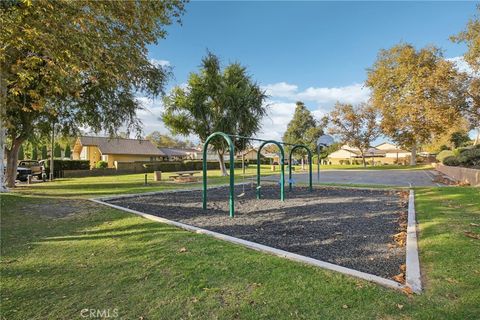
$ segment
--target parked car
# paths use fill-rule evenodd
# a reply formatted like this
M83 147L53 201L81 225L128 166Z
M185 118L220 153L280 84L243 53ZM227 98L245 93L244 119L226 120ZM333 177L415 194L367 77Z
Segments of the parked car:
M43 178L44 171L45 173L44 167L39 161L33 160L21 160L18 164L18 169L23 168L22 173L26 170L24 169L29 169L30 171L31 172L26 175L31 174L32 176L36 176L39 180ZM17 178L21 181L26 181L26 177L24 180L18 178L19 172L17 168ZM23 173L22 176L24 175Z
M28 180L28 175L30 175L32 174L32 170L30 168L18 166L17 169L17 175L16 179L21 181L24 182Z

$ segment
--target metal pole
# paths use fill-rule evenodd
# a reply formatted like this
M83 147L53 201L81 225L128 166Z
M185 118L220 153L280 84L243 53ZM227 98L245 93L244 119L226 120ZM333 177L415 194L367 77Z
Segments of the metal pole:
M235 173L234 152L235 152L233 143L229 136L222 132L215 132L208 137L205 142L203 148L203 165L202 170L203 178L203 182L202 203L203 209L207 209L207 155L208 145L211 139L217 136L222 136L227 142L229 146L230 154L230 178L229 207L229 214L232 219L234 216L234 181Z
M310 151L311 150L308 150L308 154L309 168L309 191L311 192L313 191L312 180L312 155Z
M50 168L50 181L53 181L54 179L54 139L54 128L55 124L56 123L52 122L52 128L51 145L51 151Z
M320 183L320 151L321 147L319 144L317 147L317 182Z
M256 194L256 198L259 199L260 199L261 195L260 194L260 185L261 181L260 176L260 154L261 148L264 146L262 146L258 149L257 154L257 181Z
M281 170L281 178L280 182L281 196L280 194L281 201L284 201L285 197L285 190L284 186L285 182L284 180L285 172L284 168L285 158L285 154L284 150L282 146L279 142L272 140L267 140L262 143L258 149L257 154L257 199L260 199L261 195L260 194L260 153L263 147L267 144L272 143L276 145L280 150L281 156L280 160Z

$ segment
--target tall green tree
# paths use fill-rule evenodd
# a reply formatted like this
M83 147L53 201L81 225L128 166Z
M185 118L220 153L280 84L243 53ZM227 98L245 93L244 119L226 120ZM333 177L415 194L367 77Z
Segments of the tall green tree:
M371 99L374 107L380 111L381 119L381 126L383 133L402 146L411 150L411 165L416 164L416 152L418 146L428 143L436 135L441 134L461 119L461 109L465 106L465 83L454 67L452 63L443 59L441 51L434 47L430 47L417 50L410 44L399 44L387 50L381 50L375 63L368 71L367 85L372 91Z
M54 151L53 153L55 158L61 158L61 154L62 150L60 144L56 143L54 145Z
M298 100L292 120L288 124L287 129L283 136L283 141L292 144L302 144L307 146L314 154L316 149L316 142L323 133L323 130L320 124L313 116L310 110L308 110L304 103ZM297 149L303 160L307 152L304 149ZM291 150L291 146L285 146L288 152Z
M196 73L191 73L186 87L175 87L164 99L165 110L162 116L163 121L173 134L188 135L197 135L203 142L211 134L218 131L236 135L253 136L260 128L262 118L266 115L267 109L264 103L266 96L264 92L248 73L245 67L237 63L233 63L222 69L219 59L213 54L209 52L202 60L200 70ZM223 175L228 175L223 158L227 147L222 139L215 139L212 143L213 150L217 152L221 170ZM240 151L248 146L244 140L235 140L236 149Z
M361 155L364 167L366 166L365 155L374 140L380 136L380 129L377 123L377 117L378 113L373 106L366 104L361 104L357 106L346 104L337 103L328 116L329 126L329 133L333 134L339 137L342 142L358 149Z
M452 40L459 43L465 43L468 49L464 55L464 59L473 70L473 74L466 74L466 80L468 84L467 91L468 102L463 111L466 117L469 121L472 129L477 129L477 135L474 144L477 145L480 141L480 3L477 7L477 15L467 23L465 30L452 37Z
M65 158L70 158L71 156L71 148L69 144L67 144L65 148L64 154Z
M42 145L41 150L41 158L42 160L46 160L48 157L48 151L46 145Z
M38 160L38 148L36 144L32 143L31 148L32 146L32 157L31 155L32 160Z
M1 116L2 126L7 130L7 185L14 187L18 151L21 144L31 136L34 130L47 135L55 124L55 132L65 135L74 133L82 126L87 126L96 131L103 130L112 135L121 127L141 132L141 124L136 113L142 106L134 96L138 93L154 96L161 94L170 71L155 64L148 58L147 46L166 36L165 26L178 20L184 9L184 0L142 1L99 1L37 0L33 2L25 0L11 0L0 4L0 22L2 26L0 36L0 77L4 110Z

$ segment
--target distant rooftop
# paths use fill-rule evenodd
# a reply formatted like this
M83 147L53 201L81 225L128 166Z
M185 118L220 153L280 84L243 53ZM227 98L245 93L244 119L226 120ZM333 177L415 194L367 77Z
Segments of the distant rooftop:
M165 156L165 154L151 143L149 140L139 139L114 138L104 137L84 136L80 136L78 140L82 146L95 146L99 149L102 154L122 154L137 155L160 156Z

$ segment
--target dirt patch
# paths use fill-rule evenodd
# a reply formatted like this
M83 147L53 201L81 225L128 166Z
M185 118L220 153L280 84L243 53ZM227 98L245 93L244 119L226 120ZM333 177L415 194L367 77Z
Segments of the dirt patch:
M43 199L36 201L27 202L23 204L19 204L17 209L23 212L31 215L57 219L66 218L81 214L85 214L94 210L98 210L99 205L87 200L77 200L52 198L48 198L48 200Z
M275 185L262 186L262 200L255 199L255 186L246 186L244 197L238 197L243 191L241 186L236 186L235 211L236 215L234 219L228 217L228 187L208 189L208 210L202 210L202 191L182 191L114 200L108 201L114 204L225 234L303 255L388 278L392 278L400 272L400 267L405 261L405 247L396 245L393 236L399 233L400 217L406 213L407 207L403 192L397 191L331 188L315 188L313 192L309 192L308 188L296 187L293 192L287 192L285 202L279 201L279 187Z

